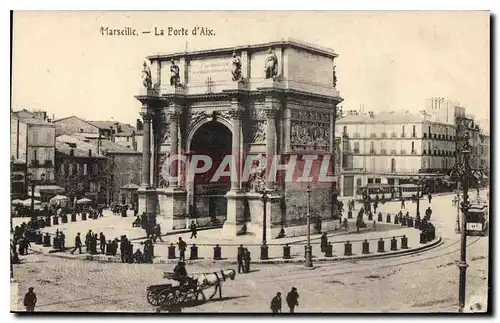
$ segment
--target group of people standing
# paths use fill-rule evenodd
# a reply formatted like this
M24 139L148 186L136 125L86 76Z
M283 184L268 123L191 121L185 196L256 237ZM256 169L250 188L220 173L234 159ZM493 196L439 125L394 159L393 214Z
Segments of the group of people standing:
M243 247L241 244L239 248L238 246L237 258L238 268L238 273L249 273L250 269L251 254L249 250L248 249Z

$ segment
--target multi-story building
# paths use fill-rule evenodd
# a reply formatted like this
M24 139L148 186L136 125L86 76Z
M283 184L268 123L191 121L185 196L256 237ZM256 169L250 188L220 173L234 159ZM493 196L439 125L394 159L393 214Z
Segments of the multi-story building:
M484 177L489 177L490 175L490 137L488 131L484 130L482 130L479 135L479 169L483 170Z
M422 112L417 114L406 112L383 112L377 115L371 112L367 114L360 114L351 110L347 115L337 121L336 136L341 137L342 155L341 196L352 196L356 194L356 189L371 183L397 185L410 182L418 176L424 176L433 182L437 179L444 178L445 175L454 164L455 148L455 126L452 122L448 123L433 120L429 114Z
M87 121L75 116L72 116L64 118L53 121L55 122L57 135L69 135L73 136L77 135L82 138L89 140L99 145L104 141L111 141L119 143L121 145L136 151L141 151L142 147L142 123L140 123L141 131L136 130L135 128L128 124L111 121Z
M55 126L50 122L45 111L38 111L30 112L26 110L22 110L11 113L11 159L14 163L26 165L16 167L16 172L19 173L19 169L25 169L24 180L25 193L27 193L33 182L36 183L35 188L35 193L40 192L49 196L55 191L60 189L52 185L55 181L54 169L55 155ZM19 194L18 191L20 184L16 184L16 193ZM21 180L18 175L17 180Z

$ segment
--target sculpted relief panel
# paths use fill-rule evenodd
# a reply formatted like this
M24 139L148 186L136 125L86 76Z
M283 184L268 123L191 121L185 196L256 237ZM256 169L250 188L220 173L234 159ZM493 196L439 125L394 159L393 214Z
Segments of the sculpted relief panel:
M291 112L291 144L292 148L302 149L305 147L314 147L327 150L330 145L330 115L328 112L310 111L298 109L293 109Z

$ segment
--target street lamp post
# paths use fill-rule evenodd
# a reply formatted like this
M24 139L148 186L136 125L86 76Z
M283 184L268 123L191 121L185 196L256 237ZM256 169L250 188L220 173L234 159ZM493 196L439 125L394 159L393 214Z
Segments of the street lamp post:
M470 165L470 154L471 150L469 144L469 138L466 133L465 140L462 152L464 157L464 163L463 172L461 175L463 190L462 218L461 231L461 243L460 262L458 263L459 273L459 312L463 312L465 304L466 282L466 270L468 266L466 259L467 236L466 235L467 216L469 204L468 192L469 184L469 178L471 174Z
M457 193L457 203L456 201L457 209L456 226L455 232L458 233L462 232L461 231L460 226L460 182L458 182Z
M269 259L268 256L268 247L266 243L267 243L267 204L269 197L267 192L264 188L262 197L263 205L263 221L262 230L263 228L262 237L262 241L260 258L261 260L265 260Z
M307 239L307 243L305 251L305 266L310 268L313 267L312 260L312 248L310 242L310 222L311 218L310 209L310 197L311 189L309 184L308 183L307 190Z

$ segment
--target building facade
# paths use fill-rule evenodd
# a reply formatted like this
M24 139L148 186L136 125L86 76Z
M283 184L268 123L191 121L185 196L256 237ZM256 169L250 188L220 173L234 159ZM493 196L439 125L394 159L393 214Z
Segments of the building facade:
M36 191L43 191L50 190L51 184L55 183L55 174L54 170L55 158L55 127L47 116L46 112L42 111L38 111L30 112L26 110L23 110L11 113L11 160L17 164L23 164L26 166L20 167L16 167L17 171L22 168L26 171L24 178L25 192L28 192L34 181Z
M216 218L224 223L224 236L251 233L259 235L265 232L268 238L276 238L281 231L288 236L307 233L306 189L307 183L287 180L282 172L273 178L268 168L259 169L260 161L250 179L228 178L214 182L208 181L225 156L232 155L241 172L241 163L251 157L265 156L267 167L278 156L281 165L296 159L295 168L286 172L302 171L306 165L305 154L318 156L312 163L313 172L318 170L326 159L328 176L333 177L335 160L334 139L335 116L337 104L342 101L337 90L334 60L337 56L332 50L291 40L237 47L149 56L151 68L145 62L141 90L137 98L142 104L142 114L144 122L143 139L142 179L139 191L139 212L147 211L159 215L168 230L187 226L192 218L203 224ZM327 183L311 181L311 215L316 224L322 221L323 229L333 228L337 211L334 196L339 182L335 179ZM168 152L166 160L181 155L190 160L197 155L210 154L214 163L208 172L190 177L181 162L169 167L157 167L161 152ZM264 189L270 194L266 214L264 218L262 195ZM153 184L160 182L168 184L164 189Z
M108 199L107 195L108 189L107 159L103 155L99 154L95 144L79 139L81 138L65 135L57 136L56 143L56 180L58 185L65 188L66 194L72 201L87 197L97 204L106 204Z
M406 112L384 112L377 115L373 113L362 114L352 111L337 121L337 137L341 138L342 156L341 196L352 196L356 195L357 188L373 183L396 185L412 182L416 177L425 177L431 180L444 178L454 164L455 152L455 125L430 120L425 113L417 114Z

